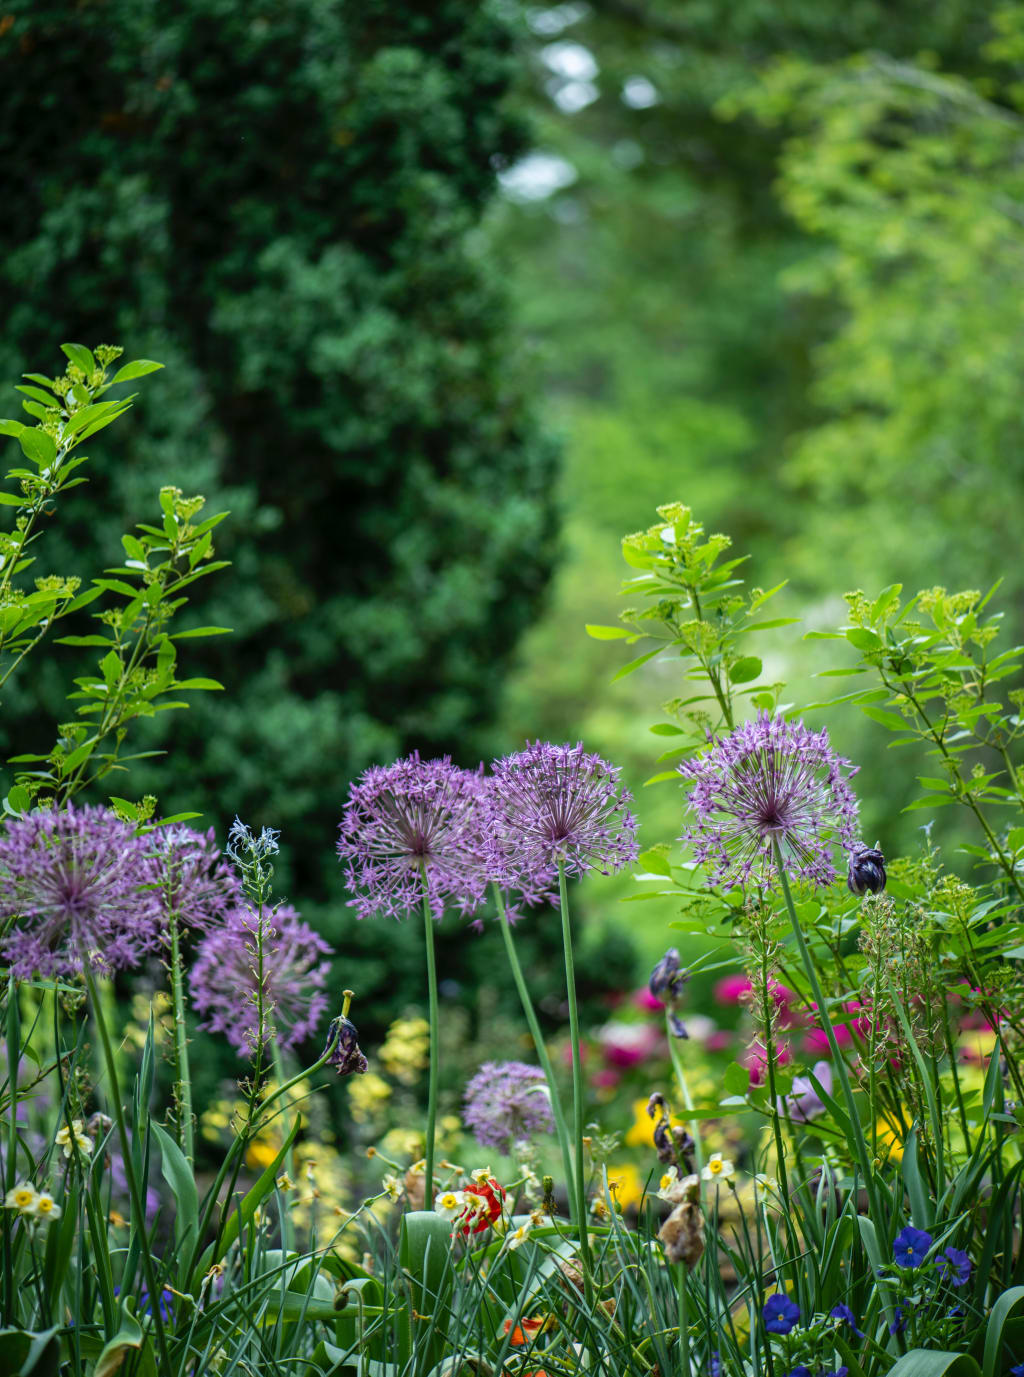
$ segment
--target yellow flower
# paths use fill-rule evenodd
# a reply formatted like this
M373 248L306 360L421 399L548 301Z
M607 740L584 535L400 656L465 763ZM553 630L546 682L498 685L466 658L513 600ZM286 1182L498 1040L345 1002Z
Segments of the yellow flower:
M627 1147L635 1147L654 1148L654 1126L656 1121L651 1119L647 1112L648 1099L638 1099L632 1103L633 1121L623 1140L623 1145ZM682 1126L684 1121L673 1115L671 1121L672 1126Z
M619 1165L608 1165L608 1180L609 1190L621 1210L640 1204L644 1192L644 1180L636 1166L630 1162Z
M880 1155L883 1160L888 1157L898 1161L902 1159L903 1153L902 1140L892 1126L884 1120L879 1120L876 1126L876 1132Z
M265 1138L258 1138L249 1144L246 1153L246 1163L251 1166L265 1168L269 1166L276 1160L279 1150L279 1146Z
M735 1169L732 1162L723 1158L722 1153L714 1153L709 1158L701 1174L704 1180L715 1181L728 1178L734 1175Z
M60 1217L61 1209L49 1193L43 1192L37 1195L33 1208L27 1212L44 1221Z
M90 1154L93 1150L94 1145L92 1141L84 1132L84 1125L82 1119L74 1119L70 1128L66 1125L62 1126L55 1135L55 1144L63 1148L63 1156L68 1160L76 1150L86 1155Z
M294 1189L294 1184L287 1172L282 1172L276 1180L277 1189L284 1193Z
M388 1199L394 1202L398 1201L400 1197L401 1186L397 1177L392 1174L386 1174L383 1179L383 1187Z
M532 1217L511 1232L507 1238L506 1242L509 1249L514 1250L518 1249L527 1239L532 1227Z
M7 1192L4 1202L6 1208L15 1209L21 1214L34 1214L35 1205L38 1198L35 1189L28 1182L21 1182Z

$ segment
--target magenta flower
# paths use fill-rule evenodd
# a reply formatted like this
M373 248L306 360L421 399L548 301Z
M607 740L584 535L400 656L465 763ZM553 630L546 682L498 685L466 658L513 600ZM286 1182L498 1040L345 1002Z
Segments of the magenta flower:
M618 785L620 771L596 755L584 753L582 743L557 745L537 741L524 750L494 762L490 791L492 866L502 886L525 893L542 885L548 888L560 862L568 873L581 877L594 868L606 874L632 863L637 858L636 820L628 807L632 796Z
M291 1048L313 1034L329 1002L324 990L328 977L330 947L288 904L259 912L245 907L234 910L222 925L211 930L201 941L190 976L191 999L205 1029L223 1033L241 1055L251 1055L259 1042L258 993L262 983L265 1039L273 1033L282 1048ZM262 947L262 982L259 974Z
M517 1143L526 1141L538 1133L553 1134L555 1125L544 1074L541 1068L518 1062L488 1062L481 1067L465 1088L465 1124L483 1147L494 1147L507 1155Z
M236 870L225 860L216 842L213 827L203 834L183 826L157 828L148 838L159 887L158 893L165 913L175 915L179 924L204 932L225 919L229 913L244 901Z
M483 898L487 880L483 773L458 769L446 758L423 762L416 753L385 767L370 767L352 787L339 829L338 854L346 869L346 884L355 897L350 901L360 919L378 915L403 918L422 904L425 889L433 916L439 919L447 906L471 915Z
M831 750L825 729L815 735L801 724L763 713L713 744L704 755L682 763L678 770L692 785L689 797L690 826L681 838L693 847L696 860L709 868L708 883L729 886L771 885L776 873L774 847L777 843L785 866L814 885L829 886L836 877L832 848L837 843L848 850L858 844L857 800L847 781L857 770Z
M17 977L71 977L80 972L85 958L100 975L139 965L143 958L158 947L161 913L147 839L136 837L134 829L105 807L68 805L65 810L39 810L9 822L0 834L0 923L15 924L0 943L0 950Z

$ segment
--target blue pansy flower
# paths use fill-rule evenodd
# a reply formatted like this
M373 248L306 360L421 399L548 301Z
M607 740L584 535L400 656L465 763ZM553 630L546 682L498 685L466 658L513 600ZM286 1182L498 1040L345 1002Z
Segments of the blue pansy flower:
M895 1335L901 1333L906 1329L907 1323L906 1313L903 1307L898 1305L894 1307L894 1318L889 1324L888 1328L891 1335Z
M932 1235L907 1224L894 1239L893 1249L895 1261L903 1268L916 1268L922 1264L933 1242Z
M811 1377L810 1370L804 1365L800 1365L790 1371L787 1375L787 1377Z
M772 1334L788 1335L800 1317L799 1307L785 1296L776 1294L769 1298L763 1308L763 1316L766 1330Z
M721 1377L722 1369L720 1353L716 1351L711 1354L709 1368L709 1377Z
M848 1325L856 1337L864 1338L864 1334L857 1326L855 1317L851 1309L844 1304L837 1304L830 1312L830 1318L836 1319L842 1324Z
M938 1270L941 1277L955 1287L963 1286L969 1280L972 1269L972 1264L967 1253L953 1247L949 1247L937 1257Z
M1010 1370L1010 1377L1024 1377L1024 1363L1021 1364L1016 1366Z

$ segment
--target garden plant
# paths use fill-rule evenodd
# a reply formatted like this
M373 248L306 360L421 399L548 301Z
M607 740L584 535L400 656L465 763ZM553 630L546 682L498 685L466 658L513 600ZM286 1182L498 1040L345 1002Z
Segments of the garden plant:
M1024 1125L1024 788L1021 753L1024 647L1001 647L997 592L849 593L846 626L814 636L840 657L822 672L859 685L823 703L789 704L754 650L763 634L799 635L742 576L743 561L678 503L624 543L630 608L591 636L640 648L619 674L659 659L673 694L650 730L667 745L651 783L680 789L676 838L639 838L642 819L615 766L578 743L535 741L488 764L409 756L367 768L338 810L335 850L356 917L376 927L383 950L396 920L422 929L424 1025L407 1024L379 1050L358 1042L359 991L332 987L328 945L274 885L278 831L233 816L161 815L157 797L132 797L133 729L219 683L179 674L178 653L226 628L190 623L191 585L224 568L202 500L163 486L153 522L140 524L92 581L41 572L47 527L88 472L82 446L132 404L122 387L160 366L143 360L114 370L118 349L67 344L62 375L29 374L20 388L28 420L0 422L23 455L0 494L11 517L0 540L0 684L27 674L54 641L99 661L74 677L52 745L10 760L0 830L0 954L3 960L1 1372L24 1374L301 1374L362 1377L669 1377L1019 1377L1024 1371L1021 1130ZM645 1091L639 1189L628 1194L613 1161L626 1125L604 1119L574 972L574 887L581 878L633 868L640 901L672 914L643 1005L663 1022L667 1061L633 1064ZM434 933L441 924L479 931L520 998L523 1038L471 1077L455 1123L438 1098L445 1040ZM894 739L893 770L926 768L915 810L943 809L960 822L901 857L860 831L855 764L836 753L826 724L858 710ZM351 1147L345 1199L329 1201L315 1132L324 1088L339 1083L372 1086L380 1064L400 1079L418 1057L428 1068L425 1112L411 1133ZM745 1048L706 1086L690 981L726 971L741 1002ZM568 1042L546 1040L515 935L519 924L552 924L561 935ZM237 1086L218 1135L194 1094L189 1051L198 1025L238 1054Z

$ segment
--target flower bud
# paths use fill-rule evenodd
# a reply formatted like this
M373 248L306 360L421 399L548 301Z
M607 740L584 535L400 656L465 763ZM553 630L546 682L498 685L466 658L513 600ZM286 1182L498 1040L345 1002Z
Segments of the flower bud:
M868 892L876 894L884 890L887 882L884 854L877 847L871 848L860 846L850 852L847 879L848 888L855 896L861 896Z
M334 1042L330 1057L330 1061L341 1077L353 1074L364 1074L368 1068L368 1062L358 1045L358 1034L354 1025L348 1018L341 1016L332 1021L329 1037Z
M664 1003L670 1004L679 997L683 986L689 978L688 972L680 969L680 961L678 949L672 948L667 951L652 971L649 982L650 994Z

